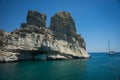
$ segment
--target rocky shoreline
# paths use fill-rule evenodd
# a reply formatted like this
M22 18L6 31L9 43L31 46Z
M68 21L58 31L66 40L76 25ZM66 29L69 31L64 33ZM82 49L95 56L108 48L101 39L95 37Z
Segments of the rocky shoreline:
M73 59L88 58L91 56L87 53L86 49L86 45L84 40L81 36L81 35L76 33L76 28L75 23L70 13L68 12L59 12L55 14L55 15L51 17L50 26L51 27L46 27L46 20L47 16L45 14L35 11L29 10L26 19L27 23L21 23L20 29L16 29L13 31L9 33L3 30L0 30L0 62L10 62L28 60L54 60Z

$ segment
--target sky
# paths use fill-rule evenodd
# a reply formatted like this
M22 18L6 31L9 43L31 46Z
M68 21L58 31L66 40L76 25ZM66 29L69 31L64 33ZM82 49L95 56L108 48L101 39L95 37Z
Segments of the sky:
M9 32L17 28L20 28L20 24L24 22L26 22L27 11L30 10L35 10L39 12L44 13L47 15L47 21L46 25L49 26L50 24L50 18L56 13L60 11L63 11L70 12L75 22L77 33L81 34L84 39L86 43L86 47L88 52L104 52L108 51L108 43L110 40L111 50L118 51L120 51L120 0L0 0L0 28Z

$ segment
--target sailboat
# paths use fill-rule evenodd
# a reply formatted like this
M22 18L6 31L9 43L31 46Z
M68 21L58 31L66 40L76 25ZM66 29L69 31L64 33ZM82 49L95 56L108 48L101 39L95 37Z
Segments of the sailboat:
M116 53L113 51L111 51L110 44L110 40L108 43L108 53L106 53L111 55Z

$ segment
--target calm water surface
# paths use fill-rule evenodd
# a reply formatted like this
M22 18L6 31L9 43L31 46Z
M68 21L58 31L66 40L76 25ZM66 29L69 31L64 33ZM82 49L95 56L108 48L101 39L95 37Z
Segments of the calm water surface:
M0 63L0 80L117 80L115 79L120 78L120 53L113 55L107 55L103 53L91 53L89 54L93 57L89 59L83 59L71 60L53 61L28 61L24 62L6 63Z

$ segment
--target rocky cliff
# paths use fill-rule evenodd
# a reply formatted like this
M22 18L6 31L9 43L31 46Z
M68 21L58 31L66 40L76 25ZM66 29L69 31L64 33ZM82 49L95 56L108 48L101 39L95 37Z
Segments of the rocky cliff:
M20 29L16 29L10 33L8 33L5 31L1 30L0 33L0 62L18 61L23 60L34 60L38 59L47 60L71 59L86 58L90 57L88 53L86 51L85 42L81 35L77 34L76 31L75 23L72 17L69 12L60 12L56 13L53 17L51 17L50 27L48 29L46 26L46 15L38 12L29 10L26 18L27 18L26 23L21 23L21 25Z

